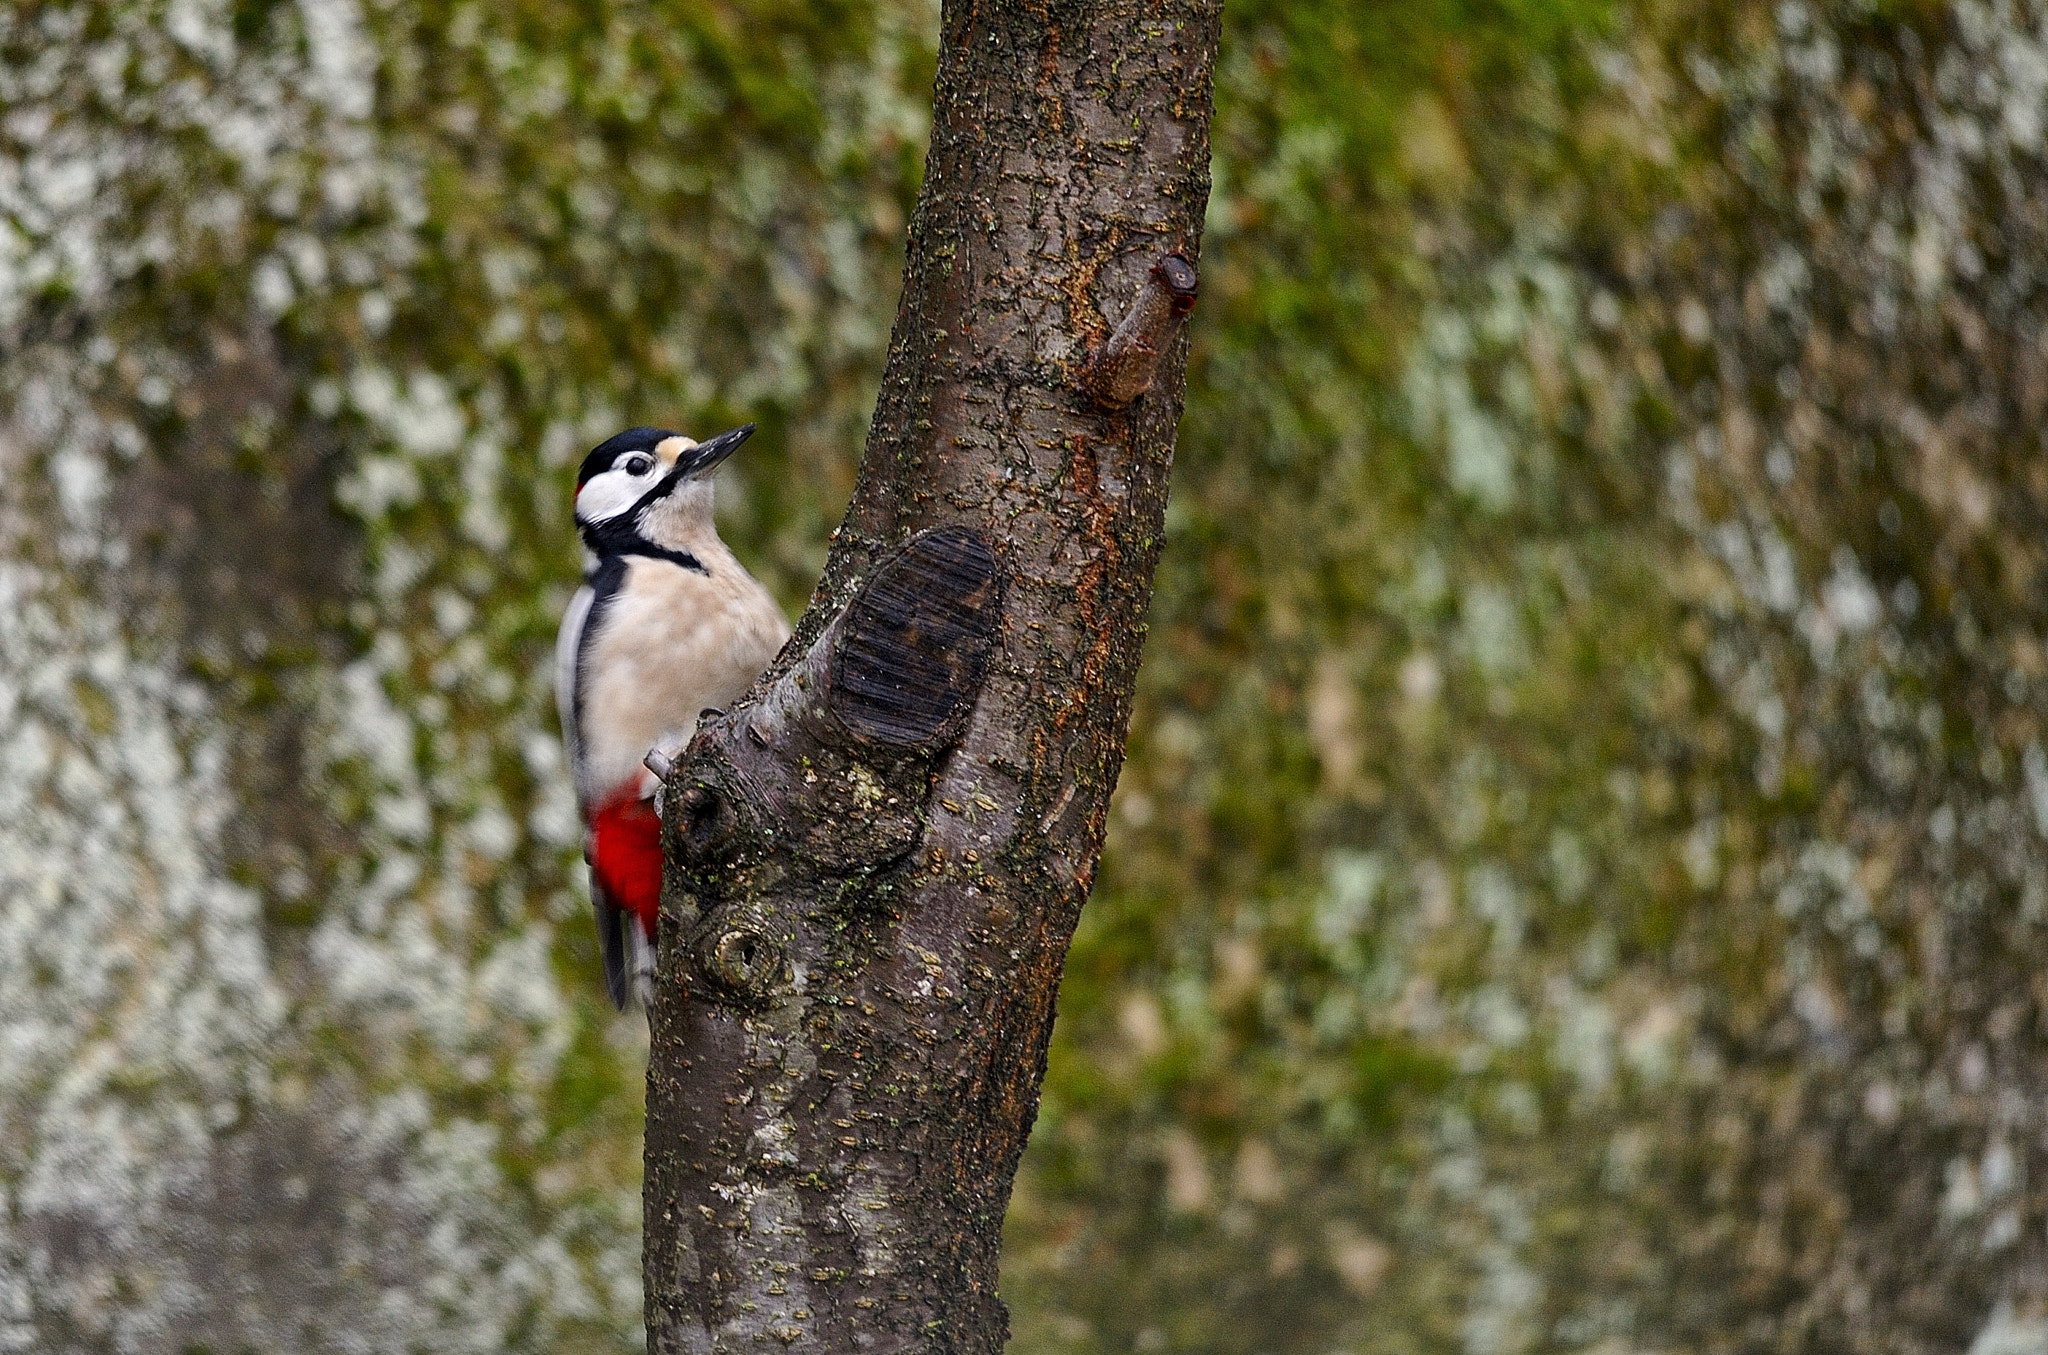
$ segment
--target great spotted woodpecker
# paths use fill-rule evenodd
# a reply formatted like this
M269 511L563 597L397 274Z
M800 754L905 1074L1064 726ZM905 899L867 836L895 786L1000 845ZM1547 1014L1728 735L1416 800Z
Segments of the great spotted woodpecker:
M636 427L612 437L589 453L578 472L573 512L585 552L586 578L565 613L557 644L557 700L586 836L585 848L608 993L622 1011L636 992L644 1003L650 990L662 865L655 777L642 763L652 748L687 740L702 710L721 707L743 693L787 639L791 629L776 603L721 542L713 520L713 470L755 431L751 423L701 442L663 429Z

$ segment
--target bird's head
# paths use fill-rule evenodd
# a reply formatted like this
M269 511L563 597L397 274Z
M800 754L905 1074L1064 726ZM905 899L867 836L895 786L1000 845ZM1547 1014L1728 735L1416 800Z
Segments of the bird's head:
M700 442L668 430L640 426L619 433L592 450L579 468L574 501L574 517L585 544L600 556L622 554L644 545L684 552L714 536L712 475L716 468L754 432L756 426L750 423Z

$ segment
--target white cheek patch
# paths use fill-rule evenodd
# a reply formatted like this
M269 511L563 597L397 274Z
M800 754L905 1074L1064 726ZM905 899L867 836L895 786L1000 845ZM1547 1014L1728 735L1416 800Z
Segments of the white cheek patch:
M649 487L656 476L650 475L634 477L618 469L597 474L586 482L576 496L575 513L579 521L594 523L605 521L622 513L632 506Z

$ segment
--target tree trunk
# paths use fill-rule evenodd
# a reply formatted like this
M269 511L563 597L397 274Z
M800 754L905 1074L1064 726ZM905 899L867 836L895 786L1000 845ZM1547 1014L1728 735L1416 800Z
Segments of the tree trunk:
M650 1351L997 1350L1007 1331L996 1283L1002 1215L1037 1102L1063 958L1094 873L1122 754L1182 401L1186 315L1208 186L1208 120L1220 12L1213 0L1146 0L1031 8L949 0L943 17L931 154L910 238L903 297L859 483L818 592L784 657L746 703L710 718L665 775L669 853L649 1075L645 1271Z

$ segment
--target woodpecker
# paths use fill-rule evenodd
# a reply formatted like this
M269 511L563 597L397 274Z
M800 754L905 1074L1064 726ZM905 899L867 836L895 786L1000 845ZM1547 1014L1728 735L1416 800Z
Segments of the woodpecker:
M687 740L703 710L722 707L743 693L785 642L791 629L777 604L721 542L713 520L713 471L755 431L751 423L700 442L668 430L635 426L592 449L578 470L573 513L585 555L585 581L566 610L557 643L557 701L585 832L585 854L609 997L621 1011L636 992L644 1004L650 991L662 865L655 775L642 763L651 749Z

